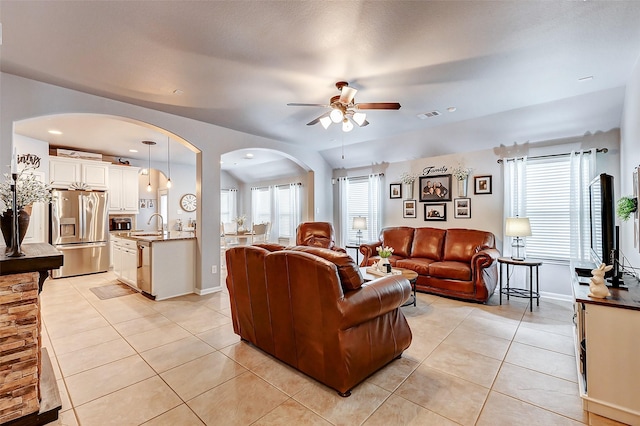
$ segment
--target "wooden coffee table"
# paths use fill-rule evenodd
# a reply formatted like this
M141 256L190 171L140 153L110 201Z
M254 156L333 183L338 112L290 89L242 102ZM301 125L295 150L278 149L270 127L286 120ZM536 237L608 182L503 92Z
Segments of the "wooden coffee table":
M411 305L416 306L416 283L418 275L415 271L403 268L394 267L393 269L401 271L403 277L407 279L411 285L412 293L407 301L401 306L403 307ZM381 277L377 275L370 274L366 271L367 267L360 267L360 272L365 282L371 281Z

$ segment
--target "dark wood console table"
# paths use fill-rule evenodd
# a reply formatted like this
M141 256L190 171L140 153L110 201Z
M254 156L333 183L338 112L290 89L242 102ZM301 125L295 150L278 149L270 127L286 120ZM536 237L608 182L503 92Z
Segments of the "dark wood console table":
M43 243L22 245L23 257L6 257L4 247L0 247L0 329L4 338L0 345L0 357L10 361L4 365L14 380L3 381L0 385L0 395L3 408L0 412L0 422L4 426L31 425L43 425L56 420L61 407L61 399L49 357L46 348L41 348L41 336L39 295L50 270L59 268L63 263L63 254L50 245Z

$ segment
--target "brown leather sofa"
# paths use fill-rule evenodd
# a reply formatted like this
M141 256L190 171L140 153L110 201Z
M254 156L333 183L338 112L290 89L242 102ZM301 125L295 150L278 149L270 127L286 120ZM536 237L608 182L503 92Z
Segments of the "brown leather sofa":
M226 255L228 273L226 282L229 291L234 331L243 339L324 384L337 390L340 395L349 396L352 388L376 371L396 358L410 345L412 336L407 322L399 307L410 295L410 286L407 280L398 276L383 277L365 284L357 266L346 253L312 247L292 247L280 251L276 245L240 246L227 250Z
M485 303L493 293L497 284L498 276L497 258L501 255L495 247L495 236L490 232L466 229L439 229L427 227L416 228L408 227L388 227L380 231L379 242L360 245L360 251L364 256L361 266L370 265L380 260L375 248L382 245L391 247L395 249L390 259L392 266L409 269L419 273L415 289L425 292Z

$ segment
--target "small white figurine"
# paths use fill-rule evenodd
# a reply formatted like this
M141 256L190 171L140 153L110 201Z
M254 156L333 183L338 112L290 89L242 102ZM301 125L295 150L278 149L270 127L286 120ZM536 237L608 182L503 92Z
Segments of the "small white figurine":
M605 284L605 280L604 276L606 272L610 271L613 267L613 265L605 265L603 262L598 268L591 271L592 275L589 286L590 290L589 297L601 298L603 299L610 295L609 291Z

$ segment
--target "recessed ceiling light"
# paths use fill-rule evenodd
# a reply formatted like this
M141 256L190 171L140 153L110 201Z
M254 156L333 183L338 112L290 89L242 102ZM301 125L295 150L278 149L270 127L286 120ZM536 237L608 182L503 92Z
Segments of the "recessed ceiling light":
M137 153L139 151L135 149L129 149L129 152L133 153Z
M57 130L48 130L48 133L55 135L61 135L62 133L61 131Z
M584 82L588 81L593 80L594 77L592 76L584 76L586 77L579 78L578 81L580 82Z
M245 156L245 158L250 159L254 158L254 154L251 153L247 153Z
M224 164L224 161L220 160L219 164L220 162L220 164Z
M457 109L456 107L452 106L453 107L449 107L448 106L447 111L451 113L456 111Z

